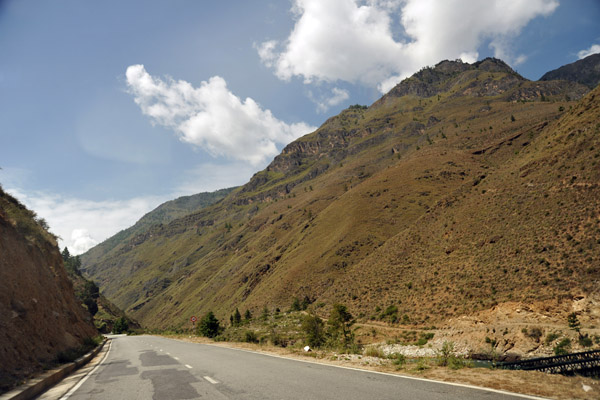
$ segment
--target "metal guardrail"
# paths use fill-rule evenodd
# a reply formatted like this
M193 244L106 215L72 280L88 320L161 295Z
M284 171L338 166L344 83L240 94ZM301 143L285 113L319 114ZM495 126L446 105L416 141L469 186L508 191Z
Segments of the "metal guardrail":
M594 350L585 352L573 353L564 355L549 357L536 358L513 362L500 363L496 366L501 369L522 370L534 370L556 374L571 375L582 375L600 378L600 350Z

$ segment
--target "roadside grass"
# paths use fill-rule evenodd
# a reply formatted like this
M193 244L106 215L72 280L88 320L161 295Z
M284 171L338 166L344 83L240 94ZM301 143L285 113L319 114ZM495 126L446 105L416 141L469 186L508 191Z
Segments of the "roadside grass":
M103 335L97 335L99 336L85 338L82 345L73 348L67 349L58 353L55 360L55 364L58 365L72 362L76 360L89 352L96 347L103 341Z
M590 378L555 375L534 371L518 371L483 368L475 368L466 361L465 368L453 369L451 365L445 366L439 366L437 357L425 358L410 358L397 355L391 355L386 359L375 358L381 362L370 362L366 356L338 354L332 351L320 349L306 353L299 348L291 347L284 348L267 344L246 343L234 342L216 342L206 338L179 334L165 337L191 342L207 344L250 351L331 365L363 369L374 371L470 385L517 393L563 400L575 398L589 400L595 400L600 398L600 385L598 381ZM587 392L584 388L590 388Z

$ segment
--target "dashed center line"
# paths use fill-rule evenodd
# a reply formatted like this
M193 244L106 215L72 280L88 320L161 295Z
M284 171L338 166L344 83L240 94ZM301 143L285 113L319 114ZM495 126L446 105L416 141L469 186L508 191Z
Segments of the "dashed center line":
M179 358L177 357L172 357L176 360L179 360Z
M208 376L204 376L204 379L211 383L211 384L215 384L219 383L219 382Z
M187 369L192 369L192 366L191 366L187 364L185 364L185 367L189 368Z

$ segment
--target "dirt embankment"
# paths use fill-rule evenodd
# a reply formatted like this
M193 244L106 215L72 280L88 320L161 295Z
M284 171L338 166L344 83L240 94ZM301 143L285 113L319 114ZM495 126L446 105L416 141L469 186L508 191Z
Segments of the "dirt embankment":
M76 299L62 262L62 258L55 243L30 240L15 228L15 223L3 213L0 206L0 392L6 390L24 378L40 370L57 358L58 353L67 349L80 346L85 338L97 335L89 314Z

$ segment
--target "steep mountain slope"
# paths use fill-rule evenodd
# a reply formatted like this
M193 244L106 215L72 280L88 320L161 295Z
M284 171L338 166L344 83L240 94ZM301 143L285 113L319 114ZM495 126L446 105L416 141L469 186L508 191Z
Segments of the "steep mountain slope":
M564 80L581 83L591 88L593 88L600 84L600 53L598 54L594 54L570 64L561 67L555 70L545 73L540 79L541 81L560 80Z
M102 333L108 333L112 331L115 324L119 319L124 319L128 322L128 326L131 330L140 329L139 324L106 298L103 294L99 293L99 288L91 281L83 277L80 270L81 262L79 256L71 256L66 246L62 253L61 252L67 274L70 280L73 284L74 291L77 298L88 310L92 316L95 327Z
M45 230L43 220L35 220L34 215L11 196L0 190L0 392L7 389L24 377L34 372L42 370L45 365L56 358L59 352L81 345L84 339L97 335L89 314L75 298L72 285L68 278L54 237Z
M600 257L592 236L597 228L597 219L584 220L598 207L591 164L598 149L595 123L597 98L575 104L589 90L583 85L566 81L531 82L521 77L500 60L488 59L474 64L444 61L407 79L370 107L353 106L325 122L317 131L292 143L266 168L219 203L160 226L154 226L93 264L84 260L83 270L100 285L105 295L149 327L183 326L190 315L213 310L222 318L238 306L258 312L263 307L288 307L292 297L308 297L325 311L335 302L345 302L355 314L367 319L378 307L396 304L408 323L444 322L456 316L478 312L515 299L531 302L591 294L589 275ZM573 129L586 131L586 145L578 133L572 141L563 137ZM581 193L569 185L581 182ZM580 107L591 107L580 115ZM572 238L564 242L566 231Z
M183 196L160 205L155 209L146 214L131 227L119 232L93 248L81 256L88 263L93 263L97 262L99 258L104 257L119 245L125 242L129 241L137 235L141 234L153 225L165 224L177 218L182 217L190 213L201 209L214 203L219 201L229 194L234 188L229 188L211 192L201 193L188 196Z

